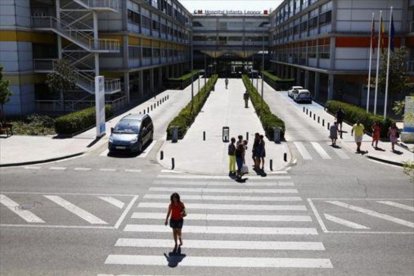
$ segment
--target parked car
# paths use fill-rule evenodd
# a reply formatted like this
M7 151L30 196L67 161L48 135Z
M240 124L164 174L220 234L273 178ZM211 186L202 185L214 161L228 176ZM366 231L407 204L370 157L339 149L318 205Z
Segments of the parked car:
M154 130L153 123L151 117L147 114L129 114L121 119L115 126L114 128L111 128L111 134L109 138L108 148L109 152L118 151L125 151L133 153L140 153L145 145L152 142L153 138Z
M298 103L304 103L302 102L308 103L312 103L312 96L309 90L305 89L299 89L298 91L297 89L297 93L294 97L294 100Z
M301 86L292 86L290 90L288 90L288 96L292 98L294 98L294 94L296 94L298 89L303 89L303 87Z

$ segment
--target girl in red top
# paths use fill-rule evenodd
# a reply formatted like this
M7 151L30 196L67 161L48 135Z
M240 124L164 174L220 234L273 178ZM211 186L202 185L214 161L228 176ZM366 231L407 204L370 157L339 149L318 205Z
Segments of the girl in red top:
M373 147L375 142L375 149L379 148L378 147L378 142L380 138L381 131L381 127L379 123L380 122L375 122L373 126L372 127L372 145Z
M173 235L175 243L174 252L178 251L177 250L177 237L179 240L179 246L180 248L183 244L182 239L182 234L181 230L183 225L183 218L185 215L185 208L184 204L180 201L180 197L178 193L173 193L170 198L171 202L168 209L167 215L165 221L165 225L169 224L168 223L168 219L171 214L170 225L170 226L173 230Z

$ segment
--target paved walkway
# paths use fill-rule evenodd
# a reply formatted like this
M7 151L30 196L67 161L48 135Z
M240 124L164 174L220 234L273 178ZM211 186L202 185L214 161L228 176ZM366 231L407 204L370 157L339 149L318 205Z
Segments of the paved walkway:
M251 102L249 102L249 108L244 108L243 94L245 90L243 83L241 79L229 79L229 86L226 91L223 79L219 79L216 84L215 91L212 91L202 110L188 131L184 138L176 143L168 141L163 145L164 159L159 162L167 168L171 168L172 163L171 158L175 159L175 170L194 173L215 174L228 174L228 158L227 151L228 143L222 142L222 127L227 125L230 129L230 137L236 137L241 134L245 140L247 132L249 133L248 156L246 161L250 169L254 163L251 158L251 150L255 132L264 134L264 130L256 114ZM272 158L274 171L283 170L289 163L283 161L284 153L288 154L287 159L289 162L290 156L286 143L276 144L266 139L265 141L266 149L266 162L265 171L270 174L269 161ZM203 140L203 134L204 130L206 134L206 141Z

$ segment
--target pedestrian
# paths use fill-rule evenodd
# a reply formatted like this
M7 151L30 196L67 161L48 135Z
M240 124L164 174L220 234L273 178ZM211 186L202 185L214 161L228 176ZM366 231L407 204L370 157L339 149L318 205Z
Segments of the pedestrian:
M170 224L169 222L170 227L173 229L173 236L175 244L173 252L176 253L183 244L182 239L182 230L184 219L182 219L186 216L186 212L184 204L181 202L180 197L178 193L173 193L170 197L170 203L168 209L167 215L165 221L165 225L169 224L168 223L168 220L171 214ZM179 241L179 245L177 245L177 238Z
M229 176L235 176L236 174L236 148L235 144L236 140L233 136L231 139L231 142L228 147L229 163Z
M254 170L258 170L260 167L260 156L259 147L260 139L260 135L259 133L255 133L255 137L252 149L252 156L254 164Z
M244 94L243 93L243 98L245 102L245 108L248 108L249 94L247 90L246 90Z
M238 145L243 143L243 136L242 135L238 135L238 139L236 145L236 149Z
M229 82L228 78L227 77L225 80L225 87L227 90Z
M379 122L374 122L373 126L372 127L372 144L373 148L375 143L375 149L378 149L378 143L380 138L381 132L381 127Z
M336 119L338 124L339 130L342 133L342 126L345 114L345 113L342 108L339 108L337 112L336 113ZM341 136L342 139L342 134Z
M359 119L353 126L351 132L351 137L355 132L355 141L357 145L357 153L360 153L361 151L360 147L361 147L362 140L364 132L364 125L360 123Z
M395 153L395 144L397 143L399 136L398 127L397 129L396 123L392 123L388 130L388 134L391 144L393 153L394 151Z
M264 135L260 135L259 150L260 161L259 165L261 162L261 168L262 172L264 170L265 160L266 155L265 146Z
M338 123L336 122L334 122L333 125L330 126L330 136L329 136L332 141L331 147L332 146L336 147L336 142L338 138Z
M241 179L241 178L243 174L242 169L244 164L245 150L243 143L241 143L237 145L236 150L235 157L236 155L237 171L237 179Z

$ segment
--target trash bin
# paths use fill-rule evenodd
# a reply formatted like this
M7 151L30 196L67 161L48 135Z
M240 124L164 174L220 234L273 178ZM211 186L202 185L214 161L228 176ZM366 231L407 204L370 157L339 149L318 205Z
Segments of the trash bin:
M224 143L229 142L230 136L229 132L229 128L228 126L224 126L222 129L222 139Z
M281 131L279 127L276 127L272 130L274 130L274 137L273 135L274 139L275 144L276 143L280 143L280 133Z
M173 143L176 143L178 140L178 127L176 126L172 126L172 137L171 139Z

